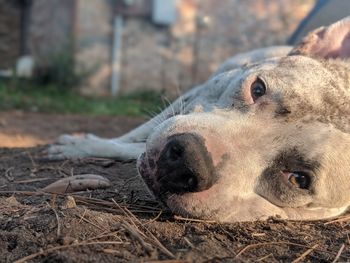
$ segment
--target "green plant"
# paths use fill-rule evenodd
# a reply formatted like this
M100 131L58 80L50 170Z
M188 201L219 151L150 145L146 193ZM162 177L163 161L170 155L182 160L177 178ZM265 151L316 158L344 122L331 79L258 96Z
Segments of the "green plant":
M55 85L49 85L39 88L31 83L16 81L14 86L11 82L0 84L0 110L8 110L17 109L29 111L56 113L71 113L97 115L118 115L141 116L151 115L159 112L164 105L159 92L149 91L142 91L133 93L115 98L93 98L81 96L73 90L63 90Z

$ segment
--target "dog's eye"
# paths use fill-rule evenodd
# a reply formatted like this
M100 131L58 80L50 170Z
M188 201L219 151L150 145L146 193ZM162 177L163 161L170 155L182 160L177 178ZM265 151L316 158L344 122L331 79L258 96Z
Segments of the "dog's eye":
M290 172L292 173L288 173L288 181L293 185L296 187L303 189L308 189L310 185L311 180L310 179L309 175L303 172Z
M266 92L266 88L265 84L262 80L258 78L257 80L252 83L251 88L251 95L254 102L260 97L262 97Z

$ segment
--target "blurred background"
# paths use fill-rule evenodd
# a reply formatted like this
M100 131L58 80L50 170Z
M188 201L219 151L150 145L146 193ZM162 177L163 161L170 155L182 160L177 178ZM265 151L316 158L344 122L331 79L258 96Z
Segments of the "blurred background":
M315 0L0 0L0 111L0 146L29 146L48 142L58 134L64 132L94 132L104 136L113 136L143 121L143 116L155 114L170 101L184 91L205 81L224 60L238 53L262 47L286 44L302 19L308 14L315 4ZM117 124L114 128L108 128L109 120L103 120L99 126L97 116L94 123L89 122L86 117L72 117L68 114L90 115L98 116L117 115L142 117L130 126ZM338 3L338 9L330 12L334 15L345 10L340 5L350 1L334 0L318 0L319 4L328 5L328 9L336 6L326 2ZM330 18L328 10L321 22L329 23ZM298 36L294 36L294 42L305 33L301 32ZM24 138L35 137L29 144ZM65 113L66 118L58 116ZM96 131L95 126L102 127ZM119 126L126 127L121 131ZM40 113L52 114L45 116Z
M20 58L23 65L33 63L33 72L24 69L18 74L40 78L42 82L56 81L58 85L66 85L65 89L78 85L82 94L97 96L119 95L141 90L163 91L172 94L181 91L206 80L219 64L229 57L240 52L266 46L284 44L301 20L313 6L314 0L144 0L0 0L0 67L2 75L8 75ZM112 79L112 73L117 74L116 79Z

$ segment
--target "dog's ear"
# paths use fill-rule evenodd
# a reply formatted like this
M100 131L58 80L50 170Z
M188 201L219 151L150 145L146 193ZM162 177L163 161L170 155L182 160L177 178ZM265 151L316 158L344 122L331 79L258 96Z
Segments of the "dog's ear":
M298 44L293 48L289 55L303 55L312 57L329 58L350 58L350 16L349 16L327 27L321 27L311 32Z

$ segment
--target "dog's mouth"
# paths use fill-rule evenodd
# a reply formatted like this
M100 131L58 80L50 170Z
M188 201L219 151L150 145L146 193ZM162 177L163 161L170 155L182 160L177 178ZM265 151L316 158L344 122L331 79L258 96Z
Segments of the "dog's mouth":
M153 182L152 178L153 174L152 170L150 167L147 156L146 151L139 156L139 157L137 161L137 168L138 172L141 176L144 181L149 188L153 191L153 186L152 188Z

